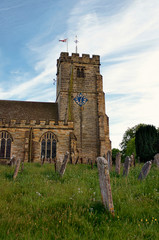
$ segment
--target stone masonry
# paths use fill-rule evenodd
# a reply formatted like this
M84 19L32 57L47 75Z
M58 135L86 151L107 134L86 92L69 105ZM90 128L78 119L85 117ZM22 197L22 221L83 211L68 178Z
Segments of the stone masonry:
M41 162L43 148L45 148L45 156L50 150L50 146L49 139L53 137L47 138L42 138L42 136L49 134L54 136L56 152L56 159L62 161L66 152L69 151L69 159L72 163L76 163L78 158L80 163L81 162L85 163L89 159L94 162L98 156L106 156L108 151L111 151L111 143L109 137L109 119L105 113L105 95L103 91L103 82L102 77L100 74L100 57L96 55L90 56L86 54L79 55L74 53L71 56L67 53L62 52L59 59L57 61L57 83L56 102L54 103L17 101L5 100L0 100L0 158L7 158L8 160L14 155L16 159L21 159L21 161L37 161ZM83 106L78 105L74 99L80 94L87 100ZM45 147L43 145L45 141Z
M85 163L87 158L94 160L99 156L107 155L107 151L111 150L111 143L109 139L109 120L105 112L105 96L103 90L103 84L102 77L100 74L100 60L99 56L93 55L91 59L90 56L86 54L82 54L82 58L77 54L73 54L69 57L68 53L61 53L60 57L57 61L57 97L59 117L60 120L64 120L67 115L69 121L74 121L74 133L77 139L77 148L79 151L80 158L82 158ZM73 99L81 92L88 100L81 108ZM82 76L78 75L78 71L83 71L84 74Z

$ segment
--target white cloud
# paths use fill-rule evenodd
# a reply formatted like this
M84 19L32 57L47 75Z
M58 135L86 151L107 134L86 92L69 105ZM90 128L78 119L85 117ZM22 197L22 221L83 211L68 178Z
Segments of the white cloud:
M114 101L109 101L106 103L107 113L110 118L110 130L113 147L118 147L124 133L127 128L143 122L149 124L153 124L158 127L159 114L157 111L156 106L159 101L158 93L159 85L159 72L158 68L159 56L159 28L158 24L159 20L159 2L155 0L153 1L144 1L134 1L126 7L121 8L121 10L112 16L100 16L100 13L93 11L89 12L89 8L85 5L84 14L81 13L81 3L77 4L76 9L72 13L69 23L79 35L80 44L79 45L80 52L100 54L105 67L102 67L102 72L104 79L104 91L113 94L126 94L126 96ZM110 64L111 61L119 61L115 64ZM99 0L95 2L99 5ZM110 57L112 53L115 57ZM78 14L78 8L79 10L79 17Z

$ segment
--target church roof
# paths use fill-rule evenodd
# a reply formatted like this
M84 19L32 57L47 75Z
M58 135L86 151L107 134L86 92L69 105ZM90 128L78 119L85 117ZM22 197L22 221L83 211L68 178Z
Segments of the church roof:
M35 120L38 122L41 120L47 120L45 121L53 120L58 121L58 105L57 103L45 102L36 102L20 101L4 100L0 100L0 119L6 119L6 122L8 122L12 119L14 119L18 121L22 120L26 120L28 122L31 120Z

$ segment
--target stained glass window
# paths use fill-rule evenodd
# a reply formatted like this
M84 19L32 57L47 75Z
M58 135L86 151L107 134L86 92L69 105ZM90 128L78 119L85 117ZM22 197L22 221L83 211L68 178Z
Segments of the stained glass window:
M0 158L5 158L9 159L11 155L11 143L13 140L10 134L11 133L9 133L6 131L1 131L0 134Z
M51 132L48 132L44 134L41 139L41 158L43 157L49 159L54 159L56 156L56 144L57 140L55 135Z

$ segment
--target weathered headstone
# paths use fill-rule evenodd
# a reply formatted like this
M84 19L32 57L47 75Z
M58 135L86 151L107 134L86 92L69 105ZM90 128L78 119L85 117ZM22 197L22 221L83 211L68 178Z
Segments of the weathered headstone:
M101 191L102 201L105 208L109 210L112 215L114 216L114 209L112 197L110 181L110 177L109 173L108 162L105 158L101 157L98 157L97 160L97 164L99 176L100 189Z
M115 170L117 174L120 174L120 170L121 160L121 154L119 151L116 155L115 166Z
M147 161L143 166L138 178L138 180L143 180L145 177L146 179L146 177L148 174L150 170L152 165L152 161Z
M10 161L9 165L13 166L16 165L16 159L14 155L13 155L10 160Z
M41 165L43 165L45 160L45 158L46 157L42 156L41 161Z
M112 156L111 151L108 151L107 153L107 157L108 163L109 171L111 171L112 165Z
M128 176L130 167L131 160L129 156L127 156L124 163L123 172L123 176Z
M62 167L62 162L63 160L61 158L60 156L60 158L56 160L56 166L55 164L56 172L60 173L61 165Z
M154 162L157 166L159 169L159 153L157 153L154 157Z
M66 168L68 158L69 154L69 152L66 152L65 157L64 155L64 159L61 166L60 171L61 172L59 172L62 177L64 173Z
M14 172L13 179L16 179L17 176L19 171L21 160L19 158L16 163L15 171Z
M131 161L130 166L134 166L135 168L135 157L133 153L130 157Z

